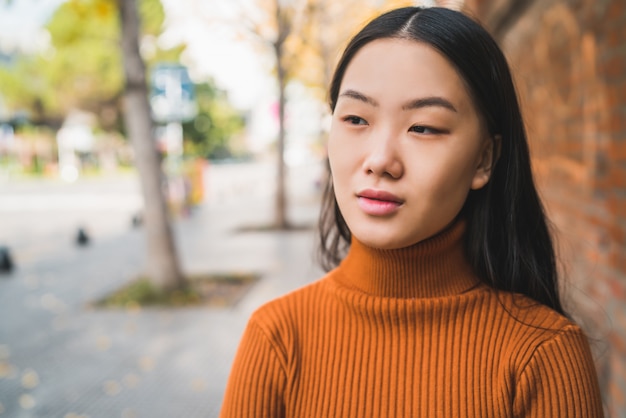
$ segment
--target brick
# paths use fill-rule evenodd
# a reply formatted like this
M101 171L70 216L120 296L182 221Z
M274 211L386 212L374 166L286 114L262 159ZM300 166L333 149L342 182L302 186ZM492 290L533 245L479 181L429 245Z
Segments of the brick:
M602 73L601 75L606 77L611 80L616 79L621 79L626 73L626 58L622 55L615 55L602 64Z
M609 176L609 187L616 189L626 189L626 169L620 165L614 165L609 171L608 178Z
M624 42L623 35L622 31L618 29L611 29L606 36L606 42L607 40L606 46L610 48L613 48L621 46Z
M609 147L610 153L613 157L615 161L619 161L623 162L626 161L626 141L612 141Z
M617 20L621 17L626 13L626 8L623 2L619 0L612 0L609 4L608 8L606 9L605 20L612 21Z
M610 373L606 376L607 380L605 397L613 416L626 416L626 308L626 260L626 3L622 0L605 0L601 2L586 0L545 0L528 9L506 36L506 55L514 66L527 124L537 182L548 213L557 225L559 250L566 264L563 269L574 283L585 289L598 304L614 314L614 331L607 341L611 355ZM550 11L564 7L575 18L549 22ZM481 15L489 6L487 0L473 0ZM581 314L593 315L594 307L583 304Z

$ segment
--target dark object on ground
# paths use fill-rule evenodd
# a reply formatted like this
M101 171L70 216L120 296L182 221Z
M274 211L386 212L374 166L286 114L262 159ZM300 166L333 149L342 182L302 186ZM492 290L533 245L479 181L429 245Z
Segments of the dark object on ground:
M14 264L8 247L0 246L0 274L7 273L11 273L14 267Z
M87 233L85 229L81 227L81 228L78 229L78 232L76 236L76 244L79 246L85 246L89 244L90 240L90 238Z
M132 217L132 226L135 228L139 227L142 225L143 221L142 215L141 214L137 214Z

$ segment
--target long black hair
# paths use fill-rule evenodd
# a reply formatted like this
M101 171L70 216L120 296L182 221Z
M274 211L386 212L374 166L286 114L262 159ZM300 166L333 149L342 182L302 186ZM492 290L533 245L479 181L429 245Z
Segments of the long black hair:
M384 38L396 38L412 40L429 45L442 54L456 69L465 83L472 99L492 138L499 137L499 157L493 168L490 181L481 189L470 191L461 213L467 220L466 253L476 273L485 283L494 288L524 294L564 315L560 299L554 249L545 214L533 180L529 151L524 125L514 85L506 58L492 37L481 25L462 13L444 8L431 8L407 7L390 11L378 17L365 26L348 44L336 68L329 91L330 107L333 113L345 72L355 54L365 45L374 40ZM329 173L319 221L321 263L327 271L339 264L350 244L351 233L338 207Z

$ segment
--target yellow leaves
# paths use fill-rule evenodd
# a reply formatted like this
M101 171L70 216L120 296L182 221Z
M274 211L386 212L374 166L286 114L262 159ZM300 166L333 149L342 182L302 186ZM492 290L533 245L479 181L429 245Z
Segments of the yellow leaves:
M80 16L84 15L86 12L87 8L86 1L84 0L70 0L67 4L68 8L69 8L76 14Z
M96 2L95 6L97 16L103 19L107 19L116 12L114 6L110 0L101 0Z
M70 0L67 5L75 14L81 18L85 18L89 15L93 13L99 18L104 20L109 19L116 13L116 8L113 0Z
M413 6L416 1L402 0L308 0L306 5L304 18L285 45L285 58L283 62L288 69L289 74L311 87L315 87L324 92L330 82L330 76L342 51L349 39L361 29L366 23L385 11L400 7Z

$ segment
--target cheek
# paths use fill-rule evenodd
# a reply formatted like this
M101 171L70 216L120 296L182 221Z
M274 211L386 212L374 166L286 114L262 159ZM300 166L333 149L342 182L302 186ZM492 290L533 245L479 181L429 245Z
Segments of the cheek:
M329 135L328 146L328 155L331 172L335 181L342 178L346 175L345 171L348 171L354 157L354 153L349 148L346 144L346 141L342 141L340 136L336 130L331 128L331 131Z
M340 208L341 212L345 214L347 200L350 193L350 180L354 171L353 167L354 163L354 153L345 144L345 142L331 132L328 143L328 154L330 169L335 196Z
M423 188L425 192L434 197L434 200L441 203L448 201L456 205L458 200L464 198L469 191L472 182L474 170L473 163L463 158L450 158L450 154L436 156L430 155L429 158L421 159L422 165L417 169L418 173L416 181Z
M441 176L437 185L437 190L433 192L439 197L436 200L440 202L442 206L446 206L451 210L457 211L461 209L466 200L472 184L472 177L470 174L471 170L459 167L459 170L452 173L448 172L446 176Z

